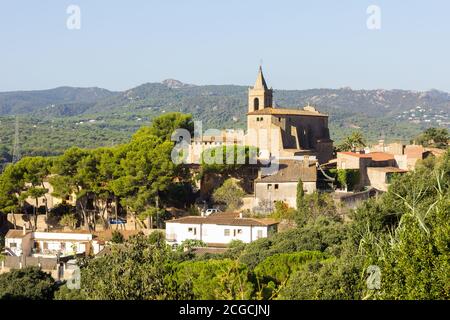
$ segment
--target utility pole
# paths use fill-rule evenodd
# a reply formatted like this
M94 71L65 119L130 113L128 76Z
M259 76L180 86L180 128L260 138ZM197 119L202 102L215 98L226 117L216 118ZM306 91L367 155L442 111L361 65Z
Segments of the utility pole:
M15 163L19 161L21 157L20 151L19 132L19 121L17 116L16 115L15 122L15 131L13 144L12 163Z

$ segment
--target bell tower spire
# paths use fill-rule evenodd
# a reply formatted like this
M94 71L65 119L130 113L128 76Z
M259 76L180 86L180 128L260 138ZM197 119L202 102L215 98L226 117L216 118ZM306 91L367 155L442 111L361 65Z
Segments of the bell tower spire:
M251 112L259 110L265 108L273 108L272 96L273 96L272 92L273 90L268 88L268 87L263 74L262 68L260 65L255 85L251 88L249 88L248 98L249 98L248 106L249 106L248 110Z

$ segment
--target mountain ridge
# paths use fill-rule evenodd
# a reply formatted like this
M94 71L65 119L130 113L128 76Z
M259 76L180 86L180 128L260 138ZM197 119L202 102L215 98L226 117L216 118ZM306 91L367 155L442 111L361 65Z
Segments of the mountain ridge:
M205 120L214 125L228 125L238 122L243 122L242 116L247 109L247 86L235 85L199 85L187 84L175 79L167 79L161 82L146 83L123 91L111 91L97 87L89 87L85 88L65 86L44 90L0 92L0 116L15 115L37 115L45 117L64 117L101 114L146 113L152 114L176 111L190 113L201 120ZM331 119L341 121L353 116L364 116L409 121L415 123L432 124L449 126L450 93L434 89L426 91L416 91L400 89L353 89L346 87L335 89L326 88L295 90L274 90L274 101L280 108L300 108L307 104L315 105L320 111L330 114Z

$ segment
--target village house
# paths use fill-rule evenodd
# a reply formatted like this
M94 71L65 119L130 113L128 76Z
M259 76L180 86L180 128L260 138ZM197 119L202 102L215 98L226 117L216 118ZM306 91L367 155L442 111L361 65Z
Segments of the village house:
M91 233L80 230L68 232L64 231L52 232L34 232L26 229L20 230L10 229L5 236L5 256L0 262L0 274L8 272L13 269L20 269L31 266L37 267L46 272L52 275L55 280L70 280L79 269L75 257L82 255L97 255L103 253L112 239L112 230L108 230ZM120 231L125 241L139 232L135 230L122 230Z
M49 181L52 176L51 174L43 183L42 187L47 190L44 196L37 198L37 208L44 207L46 206L48 210L50 210L65 202L70 205L75 205L76 201L76 197L75 193L69 196L65 199L63 199L54 195L54 188ZM36 198L29 197L25 199L26 203L32 206L36 206ZM32 185L28 182L25 187L29 187Z
M395 159L396 163L396 167L401 169L410 171L415 169L417 162L426 158L430 156L434 156L438 157L446 152L443 149L424 147L420 145L405 145L401 143L395 143L385 144L384 140L380 140L379 143L368 148L366 148L367 151L376 152L385 152L393 155Z
M300 179L302 180L304 193L310 194L317 190L317 161L310 161L306 158L301 161L293 160L280 160L278 164L279 167L275 174L262 176L255 180L255 193L254 197L255 199L254 206L260 205L265 201L269 203L272 208L274 203L278 201L283 201L291 207L296 209L297 186Z
M212 247L217 246L224 246L228 244L233 240L239 240L245 243L249 243L258 239L268 237L277 231L278 222L273 219L264 219L248 218L242 217L242 214L236 213L217 213L206 216L188 216L177 219L166 221L166 241L170 244L174 244L178 245L187 240L200 240Z
M393 167L367 167L367 175L370 186L380 191L386 192L393 176L396 174L402 174L408 171L399 168Z
M66 231L50 232L34 232L23 228L23 230L9 230L5 237L5 249L8 254L12 256L48 257L46 258L69 256L83 254L97 254L103 247L94 238L92 234L86 231L79 230L71 232Z
M366 186L371 186L371 181L368 174L368 169L372 167L381 168L391 167L389 168L397 167L397 163L395 159L394 155L388 153L382 152L376 152L366 153L362 152L338 152L336 162L337 169L352 170L350 169L357 170L360 172L359 181L355 186L356 190L362 188ZM375 179L375 175L372 175L372 179Z

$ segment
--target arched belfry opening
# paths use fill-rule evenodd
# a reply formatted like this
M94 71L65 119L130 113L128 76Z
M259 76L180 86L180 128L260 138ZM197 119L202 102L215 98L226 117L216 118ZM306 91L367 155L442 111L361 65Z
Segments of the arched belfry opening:
M254 111L260 110L259 109L259 100L260 99L256 98L254 100Z
M272 89L269 89L267 85L263 75L261 66L259 69L257 78L254 86L249 89L248 98L248 107L250 112L261 110L265 108L272 108Z

